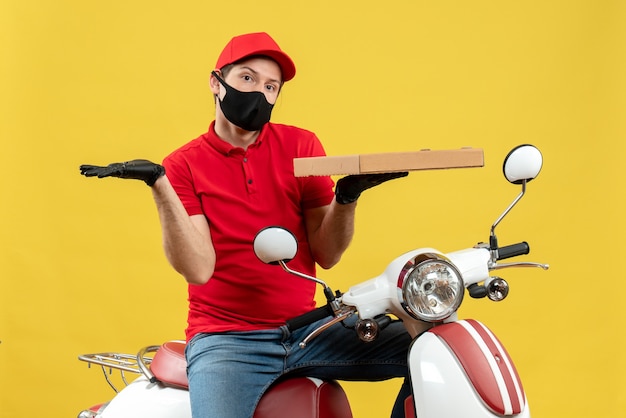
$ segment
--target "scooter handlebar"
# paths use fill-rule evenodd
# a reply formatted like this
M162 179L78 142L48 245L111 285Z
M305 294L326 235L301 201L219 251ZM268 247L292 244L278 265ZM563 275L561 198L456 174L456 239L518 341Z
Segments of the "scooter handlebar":
M521 255L529 254L530 250L528 243L526 241L498 248L498 255L497 259L501 260Z
M294 331L298 329L311 324L317 321L328 317L333 316L333 312L328 304L325 305L308 312L304 314L291 319L286 322L286 326L290 331Z

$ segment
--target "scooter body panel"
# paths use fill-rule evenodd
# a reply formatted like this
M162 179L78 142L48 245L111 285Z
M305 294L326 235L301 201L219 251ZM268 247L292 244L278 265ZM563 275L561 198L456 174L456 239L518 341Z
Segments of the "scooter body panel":
M189 394L186 390L169 387L154 383L150 383L144 376L138 378L127 386L116 395L101 414L101 418L191 418Z
M489 418L507 416L519 418L531 417L521 384L509 356L501 345L493 343L495 336L488 331L479 333L472 331L477 327L487 329L481 324L472 320L454 322L435 327L419 336L413 343L409 352L409 364L416 410L420 418L446 418L450 417Z

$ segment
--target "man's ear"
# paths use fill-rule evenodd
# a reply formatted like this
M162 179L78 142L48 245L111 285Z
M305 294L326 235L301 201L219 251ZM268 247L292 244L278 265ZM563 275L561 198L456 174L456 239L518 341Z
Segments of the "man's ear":
M211 92L212 92L214 96L219 95L220 89L220 83L217 79L213 74L210 74L209 84ZM214 70L217 74L221 76L220 71L216 69L217 70Z

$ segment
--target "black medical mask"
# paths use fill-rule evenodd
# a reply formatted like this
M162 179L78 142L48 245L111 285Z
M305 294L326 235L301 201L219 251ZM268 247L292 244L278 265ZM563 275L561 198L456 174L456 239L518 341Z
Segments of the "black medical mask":
M217 96L222 112L228 121L247 131L259 131L270 119L272 110L274 105L269 103L262 92L242 92L230 86L220 77L213 70L212 75L226 88L226 93L223 100Z

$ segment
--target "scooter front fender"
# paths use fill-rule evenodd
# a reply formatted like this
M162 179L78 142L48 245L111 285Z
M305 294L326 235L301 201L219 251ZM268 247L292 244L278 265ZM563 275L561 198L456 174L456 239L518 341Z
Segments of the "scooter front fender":
M145 377L141 376L135 380L118 393L110 402L101 415L101 418L191 418L191 413L189 395L187 390L164 386L157 383L150 383Z
M486 327L477 321L463 320L435 327L419 336L410 347L409 356L409 366L413 388L413 395L417 415L421 418L450 418L455 417L480 418L507 417L530 418L530 413L521 383L511 359L500 343Z

